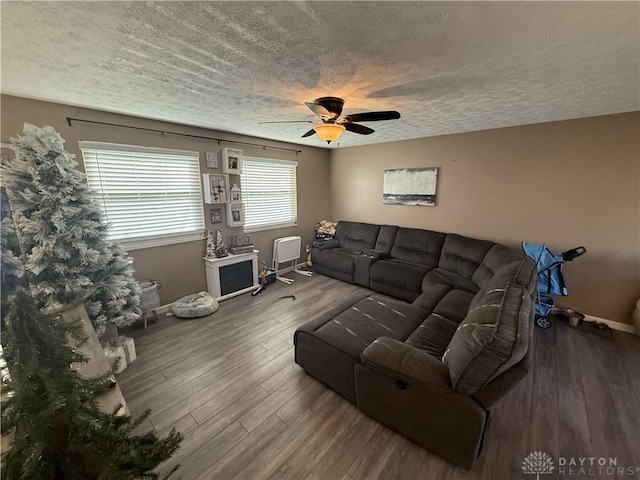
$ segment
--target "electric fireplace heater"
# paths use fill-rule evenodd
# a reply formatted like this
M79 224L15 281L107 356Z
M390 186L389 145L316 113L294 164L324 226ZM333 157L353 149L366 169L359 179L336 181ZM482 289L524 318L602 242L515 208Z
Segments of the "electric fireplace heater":
M208 292L217 300L222 300L254 290L259 287L258 279L257 250L252 253L230 255L226 257L213 259L205 259L207 286Z

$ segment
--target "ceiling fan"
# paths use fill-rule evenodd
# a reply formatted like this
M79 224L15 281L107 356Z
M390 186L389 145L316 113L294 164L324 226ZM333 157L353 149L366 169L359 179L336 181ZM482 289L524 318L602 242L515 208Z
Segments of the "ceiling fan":
M305 102L305 105L320 118L321 122L315 122L310 120L290 121L259 122L264 123L317 123L314 127L302 135L302 138L310 136L317 133L320 138L328 143L337 140L345 130L358 134L367 135L375 132L370 128L354 122L366 122L397 119L401 116L399 112L395 111L385 111L367 112L344 115L342 115L344 100L337 97L320 97L311 102Z

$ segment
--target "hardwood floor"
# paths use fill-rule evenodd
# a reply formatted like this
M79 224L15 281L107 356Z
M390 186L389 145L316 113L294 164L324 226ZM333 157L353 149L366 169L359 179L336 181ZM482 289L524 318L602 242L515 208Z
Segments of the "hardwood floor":
M165 472L178 462L181 466L175 477L185 479L368 479L491 479L536 478L521 471L523 458L531 452L544 452L555 460L554 472L539 476L545 480L571 478L640 478L640 340L629 334L614 331L610 338L556 324L548 330L535 329L533 372L515 388L493 412L484 450L471 471L455 467L360 413L352 404L304 373L293 361L293 333L297 326L335 304L367 290L319 275L309 278L290 273L295 282L292 286L277 282L255 297L247 294L221 302L219 311L208 317L186 321L167 316L145 329L133 329L138 359L117 377L133 416L151 407L152 414L142 427L166 434L173 426L186 435L180 450L158 471ZM599 458L606 459L607 467L598 469ZM612 475L609 458L618 463ZM585 459L584 471L580 471L580 459ZM568 465L558 465L563 457ZM295 294L295 299L280 297ZM569 465L574 458L578 466Z

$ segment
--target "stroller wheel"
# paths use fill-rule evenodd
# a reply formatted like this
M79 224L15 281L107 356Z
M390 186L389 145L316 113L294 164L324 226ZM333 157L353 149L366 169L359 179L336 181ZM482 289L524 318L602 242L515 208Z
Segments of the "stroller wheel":
M546 317L545 316L541 316L536 318L535 322L538 327L545 329L550 328L552 325L551 321Z

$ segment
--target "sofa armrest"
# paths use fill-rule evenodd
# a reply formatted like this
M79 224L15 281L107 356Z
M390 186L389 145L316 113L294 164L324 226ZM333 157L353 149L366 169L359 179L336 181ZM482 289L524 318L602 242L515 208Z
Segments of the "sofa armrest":
M340 243L338 239L333 238L325 241L314 243L314 248L317 248L322 250L327 249L336 248L340 247Z
M394 339L386 337L380 337L364 349L361 355L361 360L364 365L383 374L419 387L434 393L449 394L453 392L447 366L438 359L423 351Z

